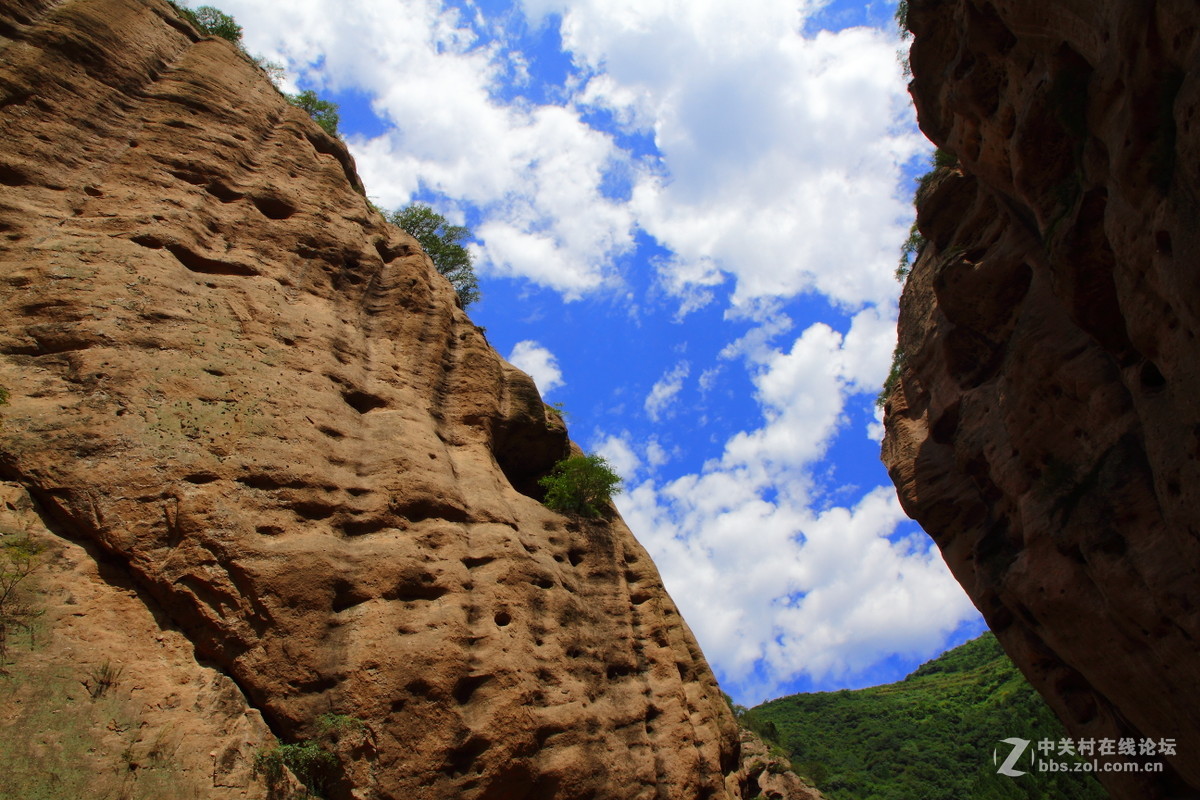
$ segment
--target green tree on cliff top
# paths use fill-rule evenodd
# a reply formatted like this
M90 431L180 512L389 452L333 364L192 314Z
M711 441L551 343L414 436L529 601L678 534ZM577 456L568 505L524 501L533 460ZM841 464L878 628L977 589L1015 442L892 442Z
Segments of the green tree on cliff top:
M481 298L471 254L461 243L471 235L465 226L450 225L444 217L425 204L415 203L388 215L388 220L417 239L433 262L436 269L449 280L456 292L463 310Z

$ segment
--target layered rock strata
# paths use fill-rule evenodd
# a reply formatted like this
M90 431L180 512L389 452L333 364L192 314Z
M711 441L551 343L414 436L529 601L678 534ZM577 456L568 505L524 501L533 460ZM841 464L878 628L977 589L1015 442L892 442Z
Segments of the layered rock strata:
M531 379L501 359L456 303L454 292L415 242L369 207L347 148L292 106L230 43L200 35L159 0L8 0L0 12L0 384L12 392L0 430L0 478L31 497L50 535L110 565L99 574L126 581L163 629L184 635L207 671L229 679L222 714L265 721L284 742L311 740L320 714L350 715L366 725L362 743L343 753L328 792L334 798L736 798L752 781L739 767L738 728L691 633L680 618L648 557L617 516L589 523L553 513L538 502L536 479L571 448L562 421L543 404ZM220 752L223 775L246 772L248 754L267 734L253 725ZM111 657L137 671L140 655L120 648ZM243 780L232 794L261 791Z
M1117 798L1194 797L1200 793L1200 693L1193 677L1200 668L1200 357L1200 114L1200 45L1195 4L1184 0L910 0L912 89L922 129L958 165L934 171L919 194L918 226L927 241L903 292L900 321L900 382L887 403L884 457L907 511L922 523L1006 649L1078 738L1175 741L1175 756L1130 759L1165 762L1164 773L1101 772L1098 776Z

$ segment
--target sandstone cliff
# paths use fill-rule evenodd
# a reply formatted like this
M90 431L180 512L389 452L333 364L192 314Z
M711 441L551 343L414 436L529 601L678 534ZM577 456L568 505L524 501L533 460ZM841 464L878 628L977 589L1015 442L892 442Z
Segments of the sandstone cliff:
M884 457L907 511L922 523L1007 650L1077 737L1176 739L1177 752L1161 775L1103 773L1098 776L1118 798L1195 797L1200 793L1200 591L1200 369L1200 227L1196 223L1200 189L1200 36L1195 3L1185 0L910 0L912 90L923 131L958 162L935 173L919 194L919 228L928 240L903 293L900 322L901 382L887 404Z
M344 714L366 724L341 743L328 795L339 798L688 798L757 796L757 776L739 767L740 735L707 664L648 558L618 517L583 523L546 510L535 497L536 479L571 447L561 420L544 406L531 379L502 360L456 304L454 292L415 243L369 208L347 149L287 102L255 67L223 40L203 38L159 0L7 0L0 9L0 383L12 392L0 430L0 479L6 481L6 532L29 531L51 546L43 593L50 630L30 657L70 683L118 666L112 748L123 751L122 797L262 797L266 789L250 775L252 754L273 742L311 740L320 714ZM141 779L163 759L173 765L173 796ZM4 737L29 737L32 717L10 710ZM77 688L60 699L67 711L94 701Z

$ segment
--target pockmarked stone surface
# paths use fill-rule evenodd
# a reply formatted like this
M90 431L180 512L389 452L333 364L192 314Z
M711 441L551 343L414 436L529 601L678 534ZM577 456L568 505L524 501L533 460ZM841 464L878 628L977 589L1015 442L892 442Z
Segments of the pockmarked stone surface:
M1164 765L1163 772L1098 772L1097 777L1120 799L1200 796L1200 579L1200 217L1200 37L1195 4L1184 0L910 0L912 90L922 129L955 165L937 169L918 194L918 225L927 242L903 291L900 318L900 383L887 402L883 456L905 507L937 542L948 564L1015 661L1079 739L1174 741L1174 754L1116 760Z
M531 379L496 355L417 243L369 206L348 150L285 100L260 70L226 41L204 37L159 0L6 0L0 8L0 379L12 398L0 411L0 480L29 498L46 531L80 562L95 558L148 614L120 634L133 637L153 618L172 642L172 658L193 658L222 701L193 700L190 713L247 720L186 764L213 764L211 797L255 795L249 760L272 732L286 743L313 739L322 714L351 716L366 725L361 743L339 751L333 798L738 798L758 792L757 779L742 764L738 728L700 651L647 555L614 512L598 522L570 519L540 505L536 480L572 448L560 416L543 404ZM145 668L145 651L115 646L110 660L128 675Z

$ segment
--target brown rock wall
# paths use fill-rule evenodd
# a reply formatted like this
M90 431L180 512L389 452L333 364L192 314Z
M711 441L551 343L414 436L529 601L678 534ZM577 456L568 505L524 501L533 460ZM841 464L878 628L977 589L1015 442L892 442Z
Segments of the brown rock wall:
M0 482L0 537L27 536L45 548L26 582L31 629L9 628L7 660L0 668L0 797L126 798L130 800L179 800L198 797L225 800L266 798L265 786L253 776L253 754L273 744L274 736L228 675L198 661L192 643L166 619L155 601L139 590L119 563L104 558L92 543L71 541L48 530L23 486Z
M900 345L905 355L901 385L887 403L884 457L905 507L936 540L949 564L1009 653L1078 737L1174 738L1178 752L1163 775L1100 774L1116 797L1193 797L1200 789L1200 695L1191 677L1200 666L1200 495L1200 347L1199 137L1200 41L1194 3L1132 0L911 0L913 93L923 130L959 164L939 170L919 196L919 226L927 241L901 300Z
M228 42L200 37L158 0L18 0L0 8L0 383L12 392L0 430L0 477L29 492L54 531L113 560L207 663L236 682L237 694L286 741L310 738L318 715L332 711L364 720L371 744L344 754L336 798L697 798L742 796L737 728L708 667L646 554L619 519L582 523L551 512L525 493L570 446L560 418L547 412L530 378L503 361L455 303L455 294L414 241L369 209L347 150L293 107Z

